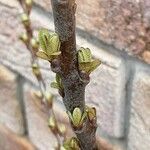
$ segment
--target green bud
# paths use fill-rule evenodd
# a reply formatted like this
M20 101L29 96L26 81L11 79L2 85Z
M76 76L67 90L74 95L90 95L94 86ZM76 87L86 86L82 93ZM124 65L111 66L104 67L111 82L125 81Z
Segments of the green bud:
M78 59L79 63L87 63L92 61L92 55L90 49L88 48L84 49L86 48L81 47L78 52Z
M59 125L58 123L58 130L61 135L64 135L66 132L66 128L64 124L60 123Z
M72 115L73 119L73 122L75 126L77 126L81 123L80 122L82 116L82 113L80 109L81 108L75 108Z
M25 0L25 2L26 6L31 8L33 3L33 0Z
M22 23L26 26L29 26L30 22L28 14L24 13L21 15L21 19Z
M41 29L39 32L38 36L39 40L40 47L47 55L48 46L50 45L50 41L51 37L50 32L49 33L48 29Z
M83 115L80 109L81 108L76 107L73 111L72 115L69 111L68 113L69 117L70 118L72 123L74 126L75 127L80 127L83 123L86 116L86 112L83 113Z
M27 33L22 33L19 38L21 39L19 40L21 40L25 43L27 43L29 39Z
M86 48L81 47L78 52L78 59L79 65L79 69L86 72L88 74L89 74L97 68L101 63L98 59L92 59L92 55L90 49L88 48L84 49Z
M92 108L88 107L86 109L87 115L89 120L92 121L95 119L96 119L96 110L93 106Z
M52 129L50 130L55 130L57 125L56 124L56 120L54 116L53 115L51 116L50 117L48 121L48 126Z
M38 76L41 74L40 71L39 66L35 63L33 63L32 66L32 70L35 75Z
M37 56L43 59L50 60L50 61L58 57L58 55L60 55L61 54L60 49L60 43L59 36L55 33L51 33L46 29L41 29L39 32L39 42L41 50L38 53L37 51Z
M55 88L60 90L63 89L62 81L60 75L56 74L55 81L56 79L56 82L52 82L51 85L52 88Z
M26 10L29 15L31 10L32 9L33 1L34 0L25 0Z
M78 150L80 149L79 144L79 142L77 138L73 137L72 139L71 137L70 144L71 148L75 148L73 149Z
M63 147L67 150L80 150L79 143L78 139L75 137L70 138L72 139L68 139L64 141Z
M38 46L38 41L34 38L32 38L30 42L31 42L31 45L34 49L38 49L39 45Z
M49 92L46 91L44 94L46 100L49 107L50 109L52 107L53 101L53 95Z
M48 51L48 55L54 54L58 52L60 48L60 42L58 34L54 33L51 35L50 46L50 50Z

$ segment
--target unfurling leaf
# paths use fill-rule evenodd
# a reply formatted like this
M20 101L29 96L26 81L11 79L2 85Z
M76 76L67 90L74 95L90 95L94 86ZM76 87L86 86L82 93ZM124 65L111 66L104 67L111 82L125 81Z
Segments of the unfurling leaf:
M101 61L97 59L94 59L96 60L92 60L91 62L84 63L80 63L79 65L80 69L84 71L89 74L97 68L101 63Z
M89 74L97 68L101 63L101 61L97 59L92 59L92 55L90 50L89 48L85 48L81 47L78 52L78 56L79 68L80 70L84 71Z
M50 45L50 41L51 37L50 32L49 33L48 29L41 29L39 32L38 36L41 49L46 53L47 53L48 46Z
M39 51L35 54L40 58L45 60L49 60L48 56L47 55L44 51Z
M63 89L62 80L61 82L61 78L57 73L55 78L56 82L52 82L51 85L52 88L55 88L60 90Z
M39 42L41 49L38 53L37 51L37 56L43 59L49 60L50 61L58 57L58 55L60 55L61 54L60 49L60 43L59 36L55 33L51 33L46 29L41 29L39 32Z
M78 59L79 63L85 63L93 61L92 60L92 55L90 49L88 48L84 49L86 48L81 47L78 52Z
M51 35L50 44L51 42L50 46L50 50L48 51L48 55L55 54L56 56L55 52L56 53L59 51L60 47L60 43L59 36L55 33L54 33Z

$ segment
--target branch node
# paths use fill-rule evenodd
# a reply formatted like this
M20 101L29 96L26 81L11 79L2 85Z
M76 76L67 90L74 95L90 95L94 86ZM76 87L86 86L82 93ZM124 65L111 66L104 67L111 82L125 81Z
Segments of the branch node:
M51 66L51 70L55 73L57 74L61 74L60 60L59 59L55 59L51 61L50 62Z

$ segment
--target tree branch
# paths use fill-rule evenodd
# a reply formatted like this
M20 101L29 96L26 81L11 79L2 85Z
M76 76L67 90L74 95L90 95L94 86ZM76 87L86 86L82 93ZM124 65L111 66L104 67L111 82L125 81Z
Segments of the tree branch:
M55 30L58 34L60 38L61 44L60 51L61 49L62 54L60 60L61 70L59 75L61 76L62 81L64 90L64 94L63 101L65 105L66 109L72 113L75 108L78 106L83 113L85 110L85 88L89 80L89 78L85 75L79 71L76 47L75 30L75 13L76 7L75 0L51 0L53 11L55 27ZM95 117L92 123L87 117L84 122L82 127L77 129L73 127L75 133L76 133L77 137L79 140L81 149L84 150L95 150L97 149L96 138L95 134L97 126Z
M62 82L64 86L64 90L65 94L64 99L64 103L67 109L71 112L72 112L75 107L79 107L83 112L84 105L85 107L84 96L85 84L81 81L78 69L77 61L76 48L75 29L75 14L74 16L75 10L75 2L74 4L72 0L52 0L53 11L55 23L55 29L58 34L60 38L61 43L61 47L60 48L62 53L61 60L61 74Z

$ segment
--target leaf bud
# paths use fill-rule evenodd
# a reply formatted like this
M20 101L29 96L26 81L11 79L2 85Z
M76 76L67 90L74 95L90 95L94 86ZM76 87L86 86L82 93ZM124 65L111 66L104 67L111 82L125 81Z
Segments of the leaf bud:
M90 122L91 120L91 122L96 119L96 111L95 107L89 108L91 107L87 107L86 112L87 110L87 115Z
M47 103L50 109L52 107L53 101L53 96L50 92L46 91L44 95Z
M72 115L69 111L68 113L69 117L70 118L72 123L74 126L75 127L80 127L83 123L86 116L86 112L87 111L83 112L83 115L80 109L80 108L76 107L73 111Z
M31 8L33 3L33 0L25 0L25 3L28 8Z
M25 43L27 43L29 39L27 33L22 33L19 38L21 39L19 40L21 40Z
M26 25L26 27L29 26L30 22L30 20L28 14L24 13L21 15L21 20L25 27Z
M40 76L41 73L40 72L39 66L35 63L33 63L32 66L32 70L35 76L38 76L36 77Z
M48 125L51 129L53 132L55 130L57 125L56 124L56 120L54 116L53 115L51 116L50 117L48 121Z
M59 125L58 123L58 130L61 135L64 135L66 132L66 128L64 124L60 123Z
M37 49L38 49L39 45L37 40L34 38L32 38L30 42L32 47L32 48Z

